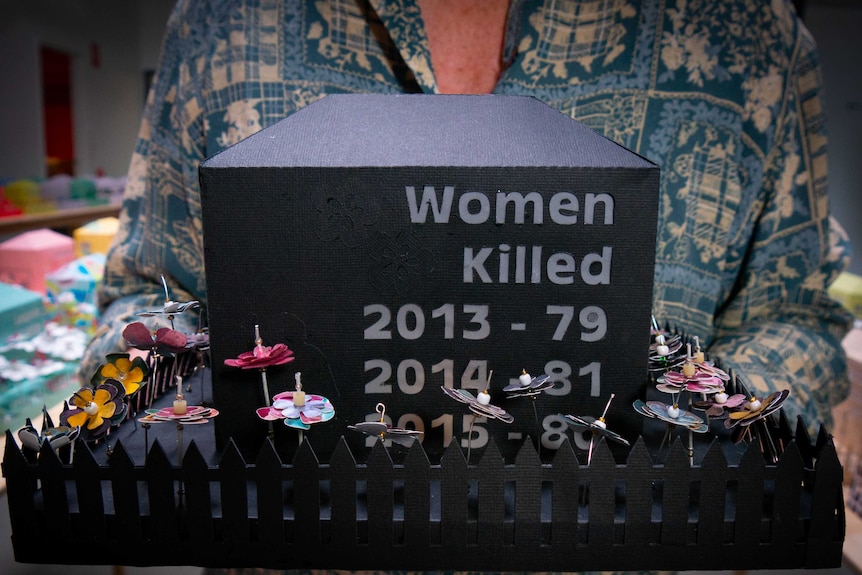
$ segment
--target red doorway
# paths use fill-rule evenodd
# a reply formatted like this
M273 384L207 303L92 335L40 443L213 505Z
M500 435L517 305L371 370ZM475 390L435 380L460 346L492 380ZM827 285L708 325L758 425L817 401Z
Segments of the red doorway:
M73 119L71 91L71 58L69 54L42 46L41 51L41 63L43 110L46 167L47 175L65 174L74 175L74 165L75 161Z

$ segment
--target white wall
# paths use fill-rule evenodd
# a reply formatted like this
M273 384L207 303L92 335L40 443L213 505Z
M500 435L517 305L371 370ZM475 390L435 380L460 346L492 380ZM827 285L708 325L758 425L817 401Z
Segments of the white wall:
M818 44L823 72L829 139L830 196L833 213L849 234L855 252L850 271L862 276L862 63L862 2L814 0L807 3L804 13L805 22Z
M107 0L29 0L25 2L6 3L0 23L0 171L0 178L40 177L45 175L39 58L39 48L43 45L72 54L73 116L78 175L86 175L102 168L108 175L119 176L126 172L138 129L143 103L143 71L156 65L163 27L174 0L138 0L134 2ZM97 67L91 57L91 46L98 47L99 62Z

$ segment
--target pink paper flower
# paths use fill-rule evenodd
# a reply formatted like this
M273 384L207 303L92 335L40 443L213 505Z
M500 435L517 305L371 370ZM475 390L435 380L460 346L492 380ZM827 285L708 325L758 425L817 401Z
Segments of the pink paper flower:
M294 360L294 353L284 343L278 343L272 346L265 346L261 344L256 345L252 351L242 353L236 359L228 359L224 361L225 365L245 369L251 369L255 368L260 369L285 364Z
M707 416L713 418L722 418L726 416L729 410L732 410L742 405L745 400L746 396L742 394L738 394L728 395L723 391L713 394L708 400L697 401L693 403L692 407L698 410L705 411Z

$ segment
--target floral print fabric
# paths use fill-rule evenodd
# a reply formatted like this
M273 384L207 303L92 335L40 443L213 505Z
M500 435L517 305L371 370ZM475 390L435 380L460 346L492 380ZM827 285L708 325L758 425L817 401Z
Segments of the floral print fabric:
M850 318L826 294L825 287L843 268L849 253L842 232L829 218L826 190L826 142L816 46L788 1L626 0L511 0L505 46L506 67L494 93L534 96L659 165L662 170L654 287L654 313L659 320L701 337L712 358L741 374L759 394L792 387L789 415L803 414L808 423L831 422L831 407L849 392L840 342ZM138 311L158 301L160 274L169 275L179 297L206 302L198 165L206 158L330 93L437 92L419 6L412 0L179 0L169 22L162 57L131 163L120 231L111 252L100 300L108 308L81 372L90 373L96 359L119 348L121 329Z

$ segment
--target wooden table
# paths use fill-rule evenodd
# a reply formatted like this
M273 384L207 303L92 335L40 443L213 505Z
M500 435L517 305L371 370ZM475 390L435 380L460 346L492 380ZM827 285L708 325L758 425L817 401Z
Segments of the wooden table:
M9 216L0 218L0 235L11 234L35 229L46 228L72 230L91 221L105 217L116 217L120 209L120 204L107 204L107 205L61 210L39 214L30 214L18 216Z

